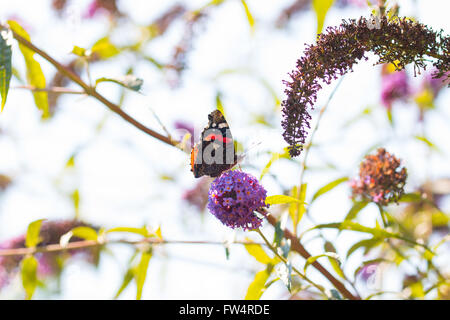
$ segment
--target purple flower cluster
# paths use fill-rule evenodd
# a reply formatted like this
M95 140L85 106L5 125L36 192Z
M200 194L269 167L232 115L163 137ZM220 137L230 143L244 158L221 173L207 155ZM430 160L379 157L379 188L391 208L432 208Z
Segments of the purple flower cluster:
M358 275L365 283L369 282L369 280L374 281L378 270L379 270L379 263L370 263L366 265L359 270Z
M409 96L410 92L409 84L407 75L404 69L400 71L389 73L383 74L382 78L381 99L382 104L387 108L391 109L393 101L404 100Z
M267 192L259 183L255 177L249 174L239 171L227 171L213 181L210 187L207 206L211 213L225 225L232 228L242 227L245 230L251 230L259 228L263 220L255 214L255 211L268 206L265 202Z

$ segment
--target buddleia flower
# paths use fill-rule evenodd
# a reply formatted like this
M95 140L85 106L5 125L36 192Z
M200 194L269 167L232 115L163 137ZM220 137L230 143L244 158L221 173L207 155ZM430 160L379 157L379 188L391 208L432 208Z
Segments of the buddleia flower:
M83 248L67 251L67 255L61 252L39 252L34 255L38 262L38 267L37 272L39 277L59 276L61 269L61 259L65 259L77 257L91 264L97 264L99 249L98 247L92 247L90 248ZM39 236L41 240L37 247L60 243L60 238L75 227L84 226L88 226L87 224L77 220L58 220L56 221L44 221L42 222ZM16 255L11 256L0 256L0 289L8 285L10 281L19 271L21 261L24 256ZM21 248L25 248L26 235L22 235L18 236L0 243L0 250L16 249ZM82 240L76 237L71 237L70 242Z

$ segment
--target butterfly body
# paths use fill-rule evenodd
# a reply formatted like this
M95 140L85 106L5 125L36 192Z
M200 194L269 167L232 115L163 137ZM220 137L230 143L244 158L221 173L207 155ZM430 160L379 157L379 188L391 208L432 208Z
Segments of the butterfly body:
M206 175L212 177L218 177L222 172L231 168L236 164L237 160L234 143L228 124L223 115L219 110L215 110L208 115L209 122L202 132L199 143L195 144L191 152L191 170L196 178Z

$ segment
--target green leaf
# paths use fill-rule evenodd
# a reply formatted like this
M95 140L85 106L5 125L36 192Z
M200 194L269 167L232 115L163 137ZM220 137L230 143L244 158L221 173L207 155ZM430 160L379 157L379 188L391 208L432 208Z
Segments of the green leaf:
M38 283L37 274L38 261L34 256L30 255L24 258L21 263L21 272L22 284L26 294L26 299L29 300L31 299Z
M97 55L102 59L107 59L112 57L120 53L120 51L116 46L111 43L108 37L105 37L100 39L92 46L90 55Z
M282 228L281 227L281 221L277 221L276 226L275 224L274 242L277 248L281 246L281 242L284 236L284 232Z
M281 264L276 268L275 269L276 273L281 280L285 285L287 288L289 292L291 292L292 282L292 266L290 262L289 261L286 263Z
M432 142L427 138L425 136L421 136L416 135L414 138L420 141L425 143L429 148L441 153L442 151Z
M259 181L260 180L269 172L270 168L274 162L278 161L281 158L286 158L289 154L288 150L287 149L282 153L272 153L272 157L271 158L262 171L260 177Z
M83 47L74 46L72 50L72 53L80 57L85 57L86 55L86 49L82 48Z
M27 72L26 72L29 85L35 88L40 89L45 89L46 85L46 81L40 65L34 58L34 51L19 43L19 48L25 60ZM42 118L47 118L50 116L49 111L48 95L47 92L41 91L34 91L33 94L34 100L37 107L42 113ZM8 20L8 23L11 29L19 35L29 41L30 41L30 37L26 31L15 21L11 20Z
M311 202L313 201L322 195L326 193L339 185L344 182L349 180L349 178L347 177L342 177L331 182L326 185L318 190L314 195L311 201Z
M336 253L332 252L327 252L319 255L313 256L312 256L307 259L305 264L304 267L304 272L306 273L307 268L312 264L318 259L322 257L327 257L336 260L340 265L340 260L338 255Z
M19 84L25 85L25 82L22 78L18 70L14 67L12 67L12 75L21 83Z
M112 82L120 85L124 87L137 92L141 89L143 82L143 80L132 75L127 75L117 78L109 78L103 77L96 80L96 87L99 83L104 82Z
M71 197L75 212L75 216L78 217L80 212L80 196L79 191L80 190L76 189L72 192Z
M273 265L268 265L266 269L256 273L254 279L249 286L246 293L245 300L259 300L262 295L266 289L265 285L273 269Z
M4 29L0 29L0 88L0 92L2 100L1 103L0 111L3 111L6 102L7 96L9 90L10 82L12 74L12 66L11 62L12 58L12 52L11 43L12 35L8 30Z
M98 239L98 235L96 230L92 228L84 226L79 226L81 227L77 227L71 230L72 235L75 237L81 238L87 240L92 240L97 241Z
M249 25L252 31L253 33L254 31L255 22L253 16L250 11L248 6L245 0L241 0L241 2L245 10L245 11Z
M263 249L261 245L253 244L244 244L245 248L250 255L254 257L257 261L263 264L268 264L272 262L272 260ZM246 238L247 242L251 239Z
M366 233L370 234L377 238L383 239L388 238L394 238L402 240L413 245L421 246L422 247L434 254L431 250L424 245L417 242L413 239L409 238L398 233L389 232L383 229L378 225L374 228L366 227L357 223L350 221L345 221L341 223L335 223L321 224L307 230L303 234L312 230L317 229L331 228L341 230L347 230L359 232Z
M26 237L25 245L30 248L35 247L40 243L42 239L39 236L41 225L41 224L44 219L40 219L33 222L28 225L28 227Z
M394 262L384 258L375 258L377 259L373 259L365 261L355 270L354 274L354 278L356 278L358 274L361 270L361 269L370 264L378 264L383 262L386 263L392 263Z
M293 202L301 204L305 204L305 202L301 201L300 200L290 196L284 195L275 195L271 196L268 196L266 199L266 204L272 205L279 204L284 204L293 203Z
M157 68L160 70L163 70L165 66L165 65L154 58L150 56L144 56L143 58L151 63Z
M224 116L225 118L225 112L222 99L222 93L219 91L218 90L215 97L216 105L216 109L220 111Z
M151 252L143 252L141 256L141 258L140 262L135 270L134 275L136 283L137 289L136 300L140 300L142 296L143 286L144 286L147 274L149 262L152 256Z
M403 194L399 200L397 201L402 202L420 202L424 200L419 192L415 193L407 193Z
M341 267L341 265L340 261L333 258L328 257L330 263L333 268L338 275L344 279L346 278L344 273ZM326 241L324 245L324 248L326 252L338 253L337 252L337 251L333 244L329 241Z
M386 108L386 114L390 125L393 126L394 126L394 121L392 112L390 108Z
M350 221L356 218L357 214L364 208L367 206L368 202L364 201L360 201L362 202L355 202L347 214L345 218L345 221Z
M307 184L305 183L301 185L300 192L294 195L298 200L299 201L295 203L291 203L289 212L292 220L293 222L294 230L295 234L297 231L297 227L303 216L306 211L305 202L304 203L306 196Z
M263 169L260 176L259 180L260 180L269 172L271 165L275 162L280 158L280 154L278 153L272 153L272 157L271 158L267 164Z
M317 29L316 34L320 34L322 31L327 13L329 9L330 9L334 2L334 0L313 0L312 3L313 8L316 14L317 20Z

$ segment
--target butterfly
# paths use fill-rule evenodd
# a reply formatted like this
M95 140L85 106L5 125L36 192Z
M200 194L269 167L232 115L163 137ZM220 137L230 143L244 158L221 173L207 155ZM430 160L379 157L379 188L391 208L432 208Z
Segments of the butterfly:
M237 159L234 141L231 134L229 126L223 115L219 110L215 110L208 115L208 124L201 133L200 141L194 145L191 151L191 170L196 178L203 176L217 177L223 172L231 168L237 163Z

